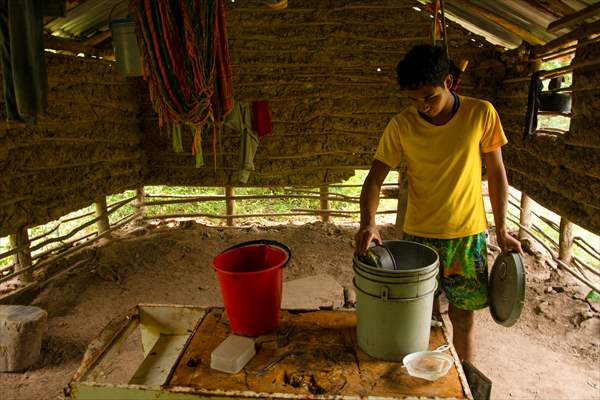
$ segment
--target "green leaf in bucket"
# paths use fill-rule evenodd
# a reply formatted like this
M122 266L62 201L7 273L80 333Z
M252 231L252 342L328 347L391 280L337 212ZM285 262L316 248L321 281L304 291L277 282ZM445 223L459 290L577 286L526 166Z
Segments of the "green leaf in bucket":
M600 302L600 293L596 292L595 290L592 290L587 294L586 299L591 301L594 302Z

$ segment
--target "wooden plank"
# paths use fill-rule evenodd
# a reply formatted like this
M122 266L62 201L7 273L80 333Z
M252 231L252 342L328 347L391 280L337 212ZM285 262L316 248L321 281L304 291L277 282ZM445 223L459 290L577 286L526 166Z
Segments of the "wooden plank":
M547 31L552 32L556 32L561 29L565 28L580 22L584 21L589 18L596 16L600 11L600 2L591 5L579 11L556 20L548 25Z
M436 398L449 398L464 399L471 398L464 392L458 368L454 366L447 375L434 382L430 382L409 376L401 363L378 360L371 357L358 348L356 334L356 313L347 311L325 311L298 313L282 312L278 331L257 338L257 354L238 374L228 374L210 369L210 353L232 332L223 309L213 309L205 318L193 335L175 369L172 377L163 389L167 390L171 387L192 387L197 390L230 393L260 394L266 397L275 396L279 397L296 398L318 395L325 399L344 396L372 396L386 398L418 397L423 399ZM442 327L434 327L431 333L430 348L435 348L448 342ZM280 360L261 374L257 372L275 360Z

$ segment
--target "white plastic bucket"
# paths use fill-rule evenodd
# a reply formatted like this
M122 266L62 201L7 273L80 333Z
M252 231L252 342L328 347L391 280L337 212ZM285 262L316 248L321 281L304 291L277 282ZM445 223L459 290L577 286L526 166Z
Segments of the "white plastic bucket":
M110 27L112 34L113 45L114 49L117 69L120 74L127 77L136 76L141 76L140 52L137 41L135 23L131 17L119 19L110 21Z

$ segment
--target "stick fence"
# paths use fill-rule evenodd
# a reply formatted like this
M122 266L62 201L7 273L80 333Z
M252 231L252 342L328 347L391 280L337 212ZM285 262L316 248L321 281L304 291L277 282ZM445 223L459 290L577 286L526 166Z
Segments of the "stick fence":
M223 195L194 195L146 194L143 187L136 188L136 195L107 205L104 199L97 200L95 211L68 218L63 217L48 231L34 237L13 241L14 247L0 254L0 260L13 256L15 262L0 268L0 284L16 280L24 285L13 292L21 292L25 288L41 285L53 278L37 273L51 264L80 252L103 238L110 239L111 233L130 223L137 221L200 217L225 221L226 226L235 226L236 221L251 218L313 217L329 223L333 217L346 218L361 213L357 210L339 210L331 205L337 203L359 204L360 197L331 191L335 188L358 188L362 185L331 184L318 187L299 186L283 189L283 194L260 195L237 195L233 186L226 187ZM506 218L520 228L520 239L529 237L542 245L552 259L551 268L565 271L584 284L599 292L599 286L595 283L600 275L600 268L589 265L578 257L572 255L572 248L576 246L594 260L600 262L600 251L579 236L565 237L567 230L560 227L571 223L566 220L559 224L527 207L522 208L523 201L510 193L509 206L517 210L518 215L510 209ZM237 213L236 206L240 201L279 200L285 199L304 199L313 200L317 206L313 208L294 208L285 212ZM186 205L222 201L224 213L188 212L152 215L147 211L166 205ZM87 218L94 215L95 217L79 225L68 232L59 236L48 238L65 223ZM130 203L135 211L110 224L108 217ZM395 191L382 191L381 199L398 199ZM398 209L390 210L379 210L377 214L399 214ZM95 225L95 231L81 235L82 231ZM553 231L559 238L557 242L547 230ZM531 223L532 216L543 224ZM395 188L398 184L384 184L384 186ZM569 259L563 259L566 253Z

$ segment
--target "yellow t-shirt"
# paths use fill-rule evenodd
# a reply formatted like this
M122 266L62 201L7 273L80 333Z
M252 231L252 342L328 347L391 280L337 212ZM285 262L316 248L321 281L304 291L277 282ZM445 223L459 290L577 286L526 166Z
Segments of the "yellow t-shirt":
M392 168L396 167L404 156L407 165L408 183L408 202L404 228L404 232L419 236L444 239L457 238L472 235L486 230L487 226L481 186L482 159L480 154L493 151L507 143L497 112L489 102L473 98L460 96L460 106L456 113L445 125L437 126L426 121L414 107L409 107L391 119L384 132L374 157Z

